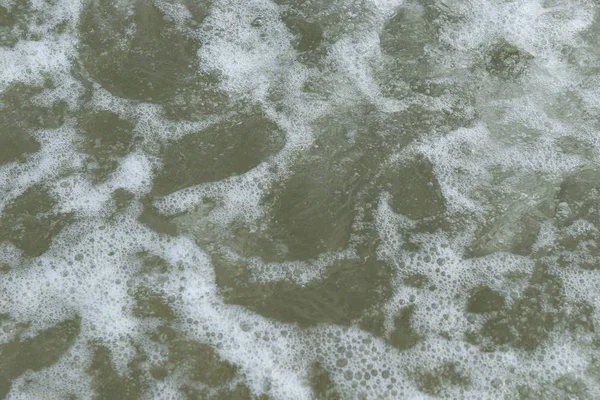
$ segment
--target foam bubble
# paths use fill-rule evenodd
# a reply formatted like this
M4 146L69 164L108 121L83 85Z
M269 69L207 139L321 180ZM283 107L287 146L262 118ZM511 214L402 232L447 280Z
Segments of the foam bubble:
M587 38L597 27L597 5L587 1L482 2L476 7L461 1L391 1L311 3L252 1L246 8L227 0L199 2L155 1L105 18L102 26L146 16L163 19L165 32L194 47L190 65L153 66L143 63L162 54L155 46L135 42L140 20L111 39L122 40L149 56L138 65L115 46L90 55L81 50L92 42L79 15L94 13L98 2L30 1L22 11L12 2L2 2L0 10L21 21L0 32L0 81L4 95L17 87L19 95L2 97L0 117L33 145L0 166L0 349L13 345L23 363L0 364L10 385L8 399L116 396L128 391L150 398L213 397L308 399L324 393L343 398L508 397L556 398L595 397L600 390L594 376L598 298L597 133L598 98L593 68L598 46ZM114 79L131 86L121 95L109 76L122 60L143 76L130 82L124 66ZM188 85L155 90L162 73L179 77L181 70ZM192 158L193 173L167 169ZM244 166L232 165L251 149L258 149ZM222 175L210 180L212 160ZM249 130L252 143L235 141ZM253 122L244 130L233 122Z

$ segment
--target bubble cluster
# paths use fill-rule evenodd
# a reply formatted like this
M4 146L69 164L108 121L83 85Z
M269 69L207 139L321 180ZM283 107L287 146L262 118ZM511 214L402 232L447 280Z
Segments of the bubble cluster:
M231 0L40 1L8 0L0 5L0 398L308 399L313 398L598 398L600 391L597 329L600 210L598 44L600 7L587 0L480 1L475 8L469 1L334 1L254 0L243 5Z

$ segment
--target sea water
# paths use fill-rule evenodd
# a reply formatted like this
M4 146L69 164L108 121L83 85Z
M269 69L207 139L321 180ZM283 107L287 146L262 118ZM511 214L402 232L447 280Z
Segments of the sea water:
M600 162L600 3L589 0L0 0L0 398L15 399L600 399Z

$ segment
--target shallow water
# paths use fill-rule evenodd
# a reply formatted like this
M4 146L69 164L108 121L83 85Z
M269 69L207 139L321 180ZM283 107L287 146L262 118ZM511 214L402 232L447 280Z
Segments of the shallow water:
M591 0L311 0L0 0L0 399L402 399L439 398L514 399L594 399L600 397L600 297L600 4Z

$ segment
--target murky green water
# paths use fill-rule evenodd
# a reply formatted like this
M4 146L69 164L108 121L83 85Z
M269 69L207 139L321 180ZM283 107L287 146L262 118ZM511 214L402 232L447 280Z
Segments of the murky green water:
M595 325L600 317L600 4L590 0L463 1L459 0L0 0L0 399L422 399L594 399L600 397L600 337Z

